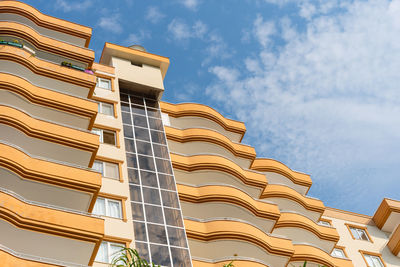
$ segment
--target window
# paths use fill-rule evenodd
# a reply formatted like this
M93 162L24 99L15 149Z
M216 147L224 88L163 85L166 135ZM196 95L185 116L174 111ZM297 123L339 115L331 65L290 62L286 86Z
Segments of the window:
M346 258L346 256L343 249L341 248L334 248L331 254L332 256L340 258Z
M108 90L111 90L111 80L102 78L98 78L97 81L97 87Z
M322 221L318 221L318 224L324 226L331 226L330 222L321 220Z
M350 231L353 238L359 240L371 241L366 231L366 229L364 229L353 226L348 225L348 227Z
M381 258L379 255L375 255L365 254L363 252L363 255L368 267L385 267Z
M105 162L96 160L93 165L93 169L97 170L97 171L101 172L102 176L105 177L115 179L119 179L119 165L116 163Z
M103 143L112 145L116 145L116 133L117 132L108 130L93 128L92 131L92 133L94 133L100 136L100 142Z
M122 210L121 205L122 207L121 201L117 200L110 199L98 197L95 204L93 211L93 214L102 215L122 219Z
M98 102L98 111L99 113L111 116L114 116L114 105L109 103L102 102Z
M111 263L114 258L118 256L119 252L125 245L123 244L104 241L103 241L100 246L98 252L96 256L95 261L107 263Z

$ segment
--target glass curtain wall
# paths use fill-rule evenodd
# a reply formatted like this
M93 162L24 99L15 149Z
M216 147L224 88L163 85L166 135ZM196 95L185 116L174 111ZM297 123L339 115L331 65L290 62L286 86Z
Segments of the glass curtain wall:
M133 221L134 227L136 248L141 256L150 262L164 266L192 266L177 192L163 125L158 101L137 95L120 88L120 95L123 127L128 173Z

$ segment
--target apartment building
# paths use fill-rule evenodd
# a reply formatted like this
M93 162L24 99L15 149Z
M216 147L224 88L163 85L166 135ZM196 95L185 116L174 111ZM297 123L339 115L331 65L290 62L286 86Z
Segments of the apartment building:
M256 149L241 142L246 130L244 123L226 118L210 107L192 103L174 104L161 101L164 90L163 81L169 66L169 58L147 52L140 46L125 47L105 42L99 62L94 62L94 52L88 48L92 32L91 28L48 16L22 2L5 0L0 2L0 266L107 266L121 246L136 248L142 257L161 266L221 267L233 261L235 266L250 267L302 266L305 260L309 266L363 267L400 266L400 201L384 199L373 217L325 207L321 200L306 195L312 184L310 176L293 170L276 160L256 157Z

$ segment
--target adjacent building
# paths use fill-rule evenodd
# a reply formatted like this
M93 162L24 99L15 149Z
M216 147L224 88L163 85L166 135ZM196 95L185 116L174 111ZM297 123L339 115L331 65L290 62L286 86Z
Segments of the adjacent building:
M3 0L0 4L0 266L108 266L121 247L136 248L143 258L162 266L220 267L233 261L235 266L250 267L302 266L305 260L309 266L350 267L389 267L400 266L400 201L384 199L373 217L325 207L321 200L306 195L312 184L309 175L295 171L273 159L257 158L255 149L241 142L246 130L244 123L226 118L210 107L192 103L174 104L161 101L164 90L163 81L169 66L169 58L146 52L141 46L125 47L105 42L99 62L94 62L95 54L88 47L92 32L90 28L49 16L22 2Z

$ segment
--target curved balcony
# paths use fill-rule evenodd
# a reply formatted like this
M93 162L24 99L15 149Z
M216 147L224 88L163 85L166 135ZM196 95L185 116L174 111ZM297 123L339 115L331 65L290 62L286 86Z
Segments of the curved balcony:
M213 185L194 187L186 185L178 184L177 187L183 213L186 216L202 219L209 219L219 217L233 217L252 223L261 229L266 232L270 232L280 215L279 209L276 205L255 200L250 196L237 188L225 186Z
M168 140L168 144L171 152L173 152L191 155L200 154L216 154L227 158L234 162L243 168L250 168L252 162L256 156L256 152L252 147L238 143L234 143L230 139L215 131L199 128L193 128L182 130L166 126L165 129L166 136Z
M18 23L14 22L0 21L0 35L5 35L20 38L27 41L33 45L37 49L48 52L52 54L56 54L63 57L81 62L90 66L92 65L94 58L94 51L84 48L73 45L63 42L44 36L40 35L37 31L23 24Z
M202 170L213 170L227 173L233 175L247 185L259 187L264 188L267 184L266 177L262 174L243 169L239 166L233 162L225 158L219 156L211 155L204 155L188 156L188 157L172 153L170 153L171 161L174 169L184 170L190 172Z
M253 163L250 169L265 173L270 184L284 184L291 187L297 191L302 194L306 194L311 186L312 182L309 175L292 170L284 164L278 161L271 159L260 158L256 158Z
M171 126L184 129L191 128L198 128L202 127L212 129L224 135L233 141L240 142L242 139L246 130L244 123L226 118L212 108L205 105L192 103L174 104L164 102L160 102L161 111L170 115Z
M23 148L30 153L40 157L44 157L68 163L87 167L92 165L98 149L99 144L99 140L97 135L79 130L36 119L21 111L11 107L0 105L0 140L11 143Z
M56 122L82 129L91 129L97 114L97 103L48 90L34 85L26 80L11 74L4 73L0 73L0 104L8 104L27 111L31 115L47 120Z
M250 258L243 257L239 257L235 256L237 257L229 257L221 259L211 260L204 259L198 258L193 258L192 256L192 262L194 267L219 267L227 265L233 261L234 262L234 266L241 267L267 267L269 266L265 263L259 260Z
M279 235L290 237L293 242L296 243L304 242L305 240L309 243L324 250L325 252L330 253L339 239L339 235L335 228L323 226L318 224L306 217L302 215L294 213L282 212L280 217L274 227L273 233Z
M43 35L45 35L81 46L88 47L92 32L91 28L43 14L36 9L24 3L16 1L0 1L0 12L2 17L6 20L25 23L35 29Z
M318 221L325 209L323 202L317 199L312 198L304 196L299 193L291 188L284 185L275 185L269 184L264 190L260 197L260 198L265 199L277 204L281 211L291 211L296 212L302 214L316 222Z
M0 143L0 187L11 190L24 197L30 200L68 208L83 211L92 211L96 198L101 186L101 174L90 170L63 165L45 160L34 158L12 146Z
M327 267L354 267L352 261L348 259L344 259L333 257L327 253L320 249L309 245L301 244L294 244L294 253L291 259L290 263L295 265L296 261L298 263L304 264L306 260L309 265L314 266L311 264L321 264Z
M90 264L92 263L104 235L104 221L100 218L57 210L42 206L29 204L18 199L4 192L0 192L0 230L2 234L2 245L15 251L26 254L36 255L40 257L52 258L62 261L74 262L80 264ZM74 247L65 254L65 247Z
M27 79L30 83L40 87L83 98L87 98L92 96L96 83L96 77L87 73L71 69L49 62L40 59L35 57L28 51L18 48L4 45L0 45L2 48L0 51L0 72L12 74Z
M191 254L194 258L198 257L213 260L225 257L231 257L234 252L241 256L260 260L266 263L270 266L285 266L292 255L294 251L293 246L290 240L276 237L268 235L259 229L249 224L238 221L226 220L198 221L186 219L184 221L190 249L191 249Z

